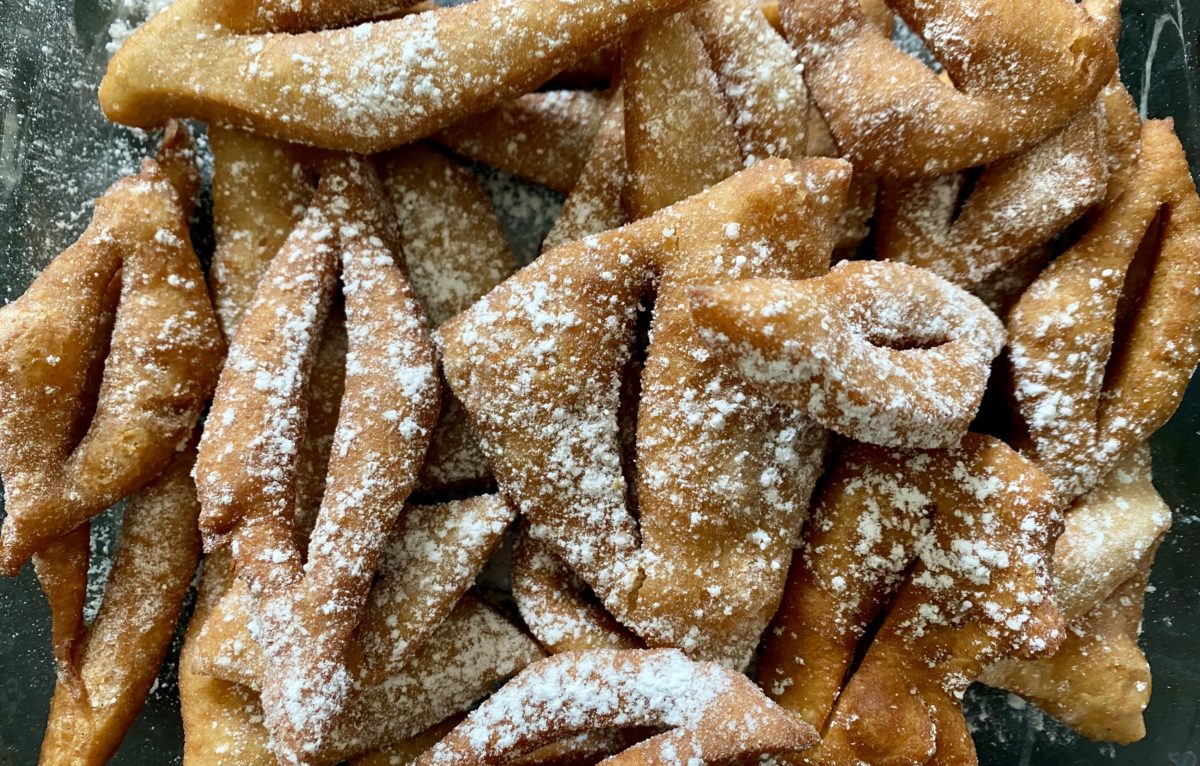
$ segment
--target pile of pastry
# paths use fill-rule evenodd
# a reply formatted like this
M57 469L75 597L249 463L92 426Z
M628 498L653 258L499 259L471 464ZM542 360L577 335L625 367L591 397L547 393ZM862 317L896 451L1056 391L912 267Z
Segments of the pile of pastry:
M1093 740L1140 739L1151 676L1136 638L1152 559L1172 516L1152 486L1147 440L1175 411L1200 356L1200 202L1170 120L1141 120L1117 75L1115 0L871 0L479 0L447 9L393 0L177 0L129 39L111 61L99 98L111 120L165 131L158 155L101 197L89 229L0 314L0 470L6 491L0 569L11 576L31 560L51 606L58 676L41 763L103 764L115 750L159 671L202 550L202 575L179 666L185 766L428 764L970 763L977 760L960 699L977 680L1018 693ZM469 160L494 166L567 195L539 258L519 269ZM188 237L199 153L181 117L208 123L216 252L205 276ZM101 609L90 625L83 618L91 519L123 499L122 533ZM936 68L893 45L893 26L921 37Z

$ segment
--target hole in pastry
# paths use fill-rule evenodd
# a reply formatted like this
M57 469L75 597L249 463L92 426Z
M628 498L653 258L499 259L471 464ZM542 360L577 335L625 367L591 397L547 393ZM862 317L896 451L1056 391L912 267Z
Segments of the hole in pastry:
M102 339L96 355L91 361L80 399L81 406L78 419L72 425L69 447L71 451L75 450L84 437L96 413L100 388L105 366L111 347L111 339L121 288L121 272L119 268L110 281L105 298L105 306L98 319L97 336Z
M961 175L961 180L952 211L951 218L951 224L957 222L966 204L973 192L979 179L984 171L984 167L980 166L964 171Z
M880 328L876 327L866 333L865 338L872 346L898 351L925 350L935 349L950 342L949 338L939 334L933 334L923 337L904 331L891 331L887 328ZM910 331L917 328L906 328Z
M654 295L647 295L640 300L629 356L622 374L620 406L618 412L618 423L622 470L626 484L627 504L636 518L638 513L636 453L637 410L641 397L641 379L647 355L651 323L653 314Z
M1113 381L1119 378L1124 369L1130 349L1129 337L1137 325L1144 297L1160 258L1162 236L1170 215L1170 208L1162 207L1149 225L1128 268L1117 305L1112 350L1106 366L1102 391L1108 391Z

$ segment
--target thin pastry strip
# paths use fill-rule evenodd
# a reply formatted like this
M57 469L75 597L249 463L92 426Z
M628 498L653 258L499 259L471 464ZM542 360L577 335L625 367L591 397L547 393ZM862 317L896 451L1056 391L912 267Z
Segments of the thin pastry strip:
M199 673L193 667L198 634L209 621L212 610L227 588L235 581L231 555L227 548L208 554L205 558L195 608L186 632L179 664L179 690L181 713L184 729L183 766L276 766L278 762L269 745L269 735L262 721L262 713L257 694L244 686Z
M14 575L33 553L60 535L66 534L159 474L188 437L214 384L223 349L197 259L191 247L181 197L156 163L146 159L139 174L116 182L98 202L92 223L77 242L57 257L19 299L0 309L0 474L4 479L7 513L0 542L0 571ZM122 286L109 338L112 280L119 271ZM98 394L88 393L99 358L105 359Z
M783 0L779 5L785 34L800 55L809 88L845 155L869 175L900 179L941 175L988 163L1045 139L1094 98L1116 70L1116 51L1105 30L1070 0L989 2L981 6L960 0L929 1L899 0L889 3L945 67L955 86L943 82L924 64L893 47L890 38L869 22L856 0Z
M768 701L744 676L715 664L691 662L676 650L600 651L560 654L529 667L488 699L447 736L417 761L420 766L451 764L497 764L575 734L618 726L662 726L670 729L604 761L608 764L714 763L803 750L816 742L815 731Z
M1169 121L1149 121L1143 125L1140 157L1128 190L1097 218L1074 246L1054 261L1027 290L1008 317L1015 405L1028 435L1026 450L1054 481L1065 503L1093 487L1116 462L1166 422L1176 409L1200 355L1196 316L1200 303L1200 205L1187 162Z
M435 327L475 302L518 268L485 190L473 173L432 147L417 142L390 153L381 163L385 189L396 217L409 279L431 325ZM432 436L421 473L418 492L431 493L486 487L490 482L490 471L460 404L446 392L443 409Z
M362 161L348 159L327 163L313 206L269 268L238 333L214 403L215 428L206 429L196 474L204 511L201 528L209 535L230 533L239 576L250 585L258 604L257 628L271 678L262 695L265 716L279 755L285 762L300 762L321 744L351 687L344 660L386 535L414 482L438 409L438 390L433 351L421 312L388 247L377 179ZM313 350L335 277L335 251L342 259L348 345L345 387L331 453L326 488L304 566L293 536L294 470Z
M572 62L683 6L685 0L608 0L581 4L572 0L489 0L352 27L294 35L232 35L207 17L206 0L179 0L140 28L112 58L99 93L106 115L116 122L143 127L159 124L169 115L182 115L252 129L277 138L367 154L401 146L533 89Z
M621 203L626 181L624 96L622 89L618 88L610 98L584 165L574 186L565 200L560 216L544 239L542 249L547 250L561 244L619 227L628 221Z
M829 274L805 281L753 280L691 290L691 312L714 353L777 401L800 409L829 428L860 441L888 446L929 447L954 446L965 433L981 401L992 361L1004 346L1004 326L978 299L924 269L881 261L841 262Z
M964 202L959 200L966 178L961 174L904 182L884 182L878 208L875 235L877 257L924 267L967 290L973 290L1028 251L1046 244L1105 197L1108 184L1108 147L1103 113L1098 105L1081 111L1062 130L1025 152L996 162L983 169Z
M1063 639L1063 627L1053 596L1049 567L1052 541L1059 523L1053 486L1034 465L994 438L969 435L958 449L927 453L935 510L929 532L918 544L916 563L893 601L881 627L839 697L821 743L820 761L829 765L885 762L965 764L975 762L974 749L960 708L962 694L989 663L1009 657L1030 658L1051 654Z
M712 66L733 118L733 126L739 138L741 153L748 163L769 156L794 159L805 155L807 123L809 104L808 95L795 54L768 21L757 0L710 0L691 11L690 16L712 61Z
M59 682L51 701L49 719L41 750L40 764L102 765L110 759L149 693L170 643L201 551L196 522L200 509L190 475L195 453L191 447L176 457L161 476L129 499L121 522L120 543L110 571L101 608L78 644L76 660L79 686ZM86 546L84 550L82 583L86 583ZM82 603L78 620L82 624Z
M637 220L699 192L732 175L743 166L739 143L701 38L686 14L679 14L634 32L622 44L622 86L624 90L625 144L628 172L624 201L630 220Z
M441 329L447 380L469 412L502 490L529 521L531 534L546 541L589 584L612 614L652 643L677 644L694 654L743 663L777 604L786 565L821 462L825 432L798 412L768 402L702 354L685 305L687 285L740 276L807 276L825 269L829 250L827 226L844 193L847 171L841 161L810 159L796 164L771 158L672 208L626 227L552 249ZM638 420L638 491L642 540L627 504L617 417L622 381L640 301L652 285L658 289ZM701 465L711 478L699 487L689 477Z
M591 91L560 90L525 94L490 111L473 116L434 134L433 140L461 155L563 193L569 192L582 170L606 106L604 96Z
M523 527L515 541L512 563L512 594L524 622L543 647L552 654L600 649L632 649L642 647L642 642L624 628L593 598L588 598L584 582L557 556L546 542L531 537Z
M424 731L410 738L390 745L384 748L354 757L349 762L349 766L406 766L414 762L423 753L432 747L465 718L462 713L448 718L430 727Z
M240 130L213 125L208 129L213 158L213 225L216 244L209 276L214 305L225 337L232 341L242 315L250 304L259 282L267 267L305 211L315 188L315 182L308 169L306 153L297 147Z

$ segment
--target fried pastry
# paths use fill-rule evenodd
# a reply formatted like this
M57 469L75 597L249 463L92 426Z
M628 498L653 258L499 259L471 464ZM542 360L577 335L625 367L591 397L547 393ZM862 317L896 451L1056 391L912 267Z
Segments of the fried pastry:
M905 182L886 181L882 186L875 233L876 254L878 258L919 265L972 292L1025 253L1046 244L1106 196L1109 167L1104 115L1099 106L1082 110L1059 132L1025 152L993 162L981 171L963 199L967 175L963 173Z
M186 443L217 377L223 348L198 262L190 244L184 203L159 164L147 159L138 174L116 182L97 203L93 220L78 241L56 258L19 299L0 309L0 474L3 478L7 512L0 541L0 572L14 576L31 555L155 478Z
M632 649L642 647L642 642L618 623L587 591L587 586L554 552L549 544L531 536L523 527L517 536L512 561L512 594L524 622L543 647L550 653L577 652L595 649Z
M529 667L494 694L416 763L422 766L445 764L498 764L569 736L612 727L644 726L667 727L667 731L633 746L605 761L611 764L719 763L804 750L818 739L813 729L770 702L746 677L715 664L692 662L675 650L598 651L560 654Z
M129 498L122 519L119 546L108 577L104 597L95 619L84 630L82 599L72 600L73 615L54 610L55 627L65 620L77 630L72 653L72 676L56 684L39 764L70 764L74 766L102 766L112 756L152 688L173 635L201 551L196 522L200 509L190 475L195 453L191 446L179 454L156 480ZM67 536L79 543L73 566L73 593L86 590L88 563L88 536L86 523L80 533Z
M231 340L263 274L293 228L303 215L315 189L315 180L309 166L309 153L298 147L243 131L214 125L209 127L209 139L213 156L213 225L216 244L209 276L212 298L224 336Z
M625 152L625 123L623 90L618 88L610 98L586 159L575 184L566 198L560 215L542 243L542 249L547 250L561 244L622 226L628 220L621 203L627 176Z
M1196 296L1200 291L1200 204L1184 155L1169 121L1149 121L1143 125L1139 160L1128 188L1115 204L1101 212L1076 244L1054 261L1026 291L1008 316L1012 386L1017 411L1026 434L1022 447L1053 480L1065 503L1092 488L1113 465L1167 421L1176 408L1200 356Z
M977 299L925 269L875 260L839 263L829 274L804 281L750 280L691 289L691 312L712 352L775 400L796 408L835 431L864 442L888 446L937 447L954 446L966 432L982 398L992 362L1004 345L1004 325Z
M1053 569L1056 598L1068 628L1063 644L1051 658L1000 662L986 669L980 680L1024 696L1091 739L1129 743L1145 735L1142 713L1150 697L1149 665L1137 644L1143 599L1153 557L1171 522L1170 510L1152 487L1148 447L1143 444L1120 463L1097 487L1084 496L1067 512L1063 532L1056 542Z
M198 673L193 668L198 633L207 624L213 608L235 579L230 551L224 549L205 555L195 608L186 631L179 663L179 691L181 715L184 729L183 766L276 766L277 762L269 744L269 736L262 722L262 712L257 695L247 687Z
M100 103L111 120L140 128L158 125L168 116L185 116L254 130L276 138L367 154L401 146L527 92L583 56L619 39L622 35L684 6L683 0L609 0L580 4L571 0L509 2L488 0L375 23L294 35L235 33L212 16L206 0L178 0L144 25L114 54L100 88Z
M778 601L786 564L819 469L825 441L824 430L795 410L772 403L739 381L705 352L686 312L688 286L741 276L804 277L825 270L830 246L827 224L836 213L848 179L845 162L812 158L798 163L769 159L675 206L626 227L553 248L441 329L446 378L470 414L501 489L529 521L531 535L541 539L592 587L607 609L651 644L679 645L693 655L744 664ZM628 507L618 428L622 380L640 302L652 286L657 290L637 424L638 523Z
M1049 654L1062 638L1060 617L1050 597L1049 544L1058 522L1053 488L1038 468L996 439L969 433L958 448L946 450L892 450L851 443L821 493L792 566L782 608L768 633L758 668L758 680L773 698L824 732L821 750L810 759L821 764L856 764L860 762L971 762L974 752L959 705L962 692L993 659ZM887 614L857 668L846 678L869 626L886 609Z
M563 193L572 189L583 167L606 106L604 96L591 91L560 90L526 94L503 104L495 109L469 118L434 134L432 140L461 155Z
M439 392L433 351L421 312L402 273L396 268L381 207L381 191L370 167L354 159L327 162L313 204L268 268L232 346L201 446L196 475L202 505L201 528L210 547L230 539L238 576L250 585L257 604L256 626L273 682L264 685L263 709L278 755L286 762L303 762L304 754L319 748L352 683L344 665L347 647L362 610L381 547L415 480L437 413ZM348 341L345 386L329 463L325 492L305 561L294 537L295 467L305 419L305 395L315 349L341 260Z
M933 509L929 530L915 544L915 560L862 659L841 690L825 730L818 759L822 764L895 763L974 763L974 749L960 708L962 694L990 662L1008 657L1032 658L1052 653L1062 639L1062 622L1053 600L1049 569L1051 544L1059 523L1052 484L1034 465L997 440L970 434L959 448L940 452L909 453L909 473L900 480L915 483Z
M1039 651L1053 649L1057 616L1049 599L1049 582L1042 583L1040 548L1056 523L1048 482L1037 468L997 440L970 433L952 450L896 450L844 442L836 466L822 487L792 563L782 605L766 637L757 670L758 681L772 698L822 731L832 725L835 702L849 723L857 706L872 699L848 701L847 674L870 625L888 608L885 624L895 628L864 688L902 689L907 668L899 664L889 679L896 642L913 640L913 651L926 652L916 661L928 676L921 684L944 684L941 693L929 688L931 704L950 694L950 678L931 671L938 650L959 652L954 661L968 675L961 688L975 680L969 665L994 650L977 633L988 634L996 621L1029 628L1032 643L1045 642ZM910 732L899 724L924 725L909 703L896 697L900 719L871 710L871 721L862 723L865 741L881 747L873 726ZM960 603L948 603L952 594L982 589L995 608L985 615ZM1025 589L1026 599L1003 589L1015 582ZM956 710L949 710L951 723L962 717Z
M690 16L712 61L712 66L733 117L733 126L740 140L741 153L748 164L768 156L795 159L805 155L809 99L795 54L770 24L756 0L710 0L691 11Z
M737 172L743 165L740 146L702 40L686 14L678 14L628 35L622 46L622 84L624 96L627 175L624 201L629 220L637 220L704 190Z
M942 175L989 163L1046 139L1096 96L1117 68L1115 49L1104 28L1070 0L1026 0L977 6L958 0L927 2L896 0L889 4L941 62L954 85L942 81L925 64L894 47L888 35L871 24L856 0L781 0L780 11L784 32L803 62L806 83L841 149L852 162L870 176L904 179Z
M483 186L471 172L433 148L417 142L388 154L381 162L385 188L399 228L408 276L431 327L436 327L477 300L518 268ZM444 391L442 410L421 470L418 491L425 494L486 488L491 482L490 471L459 402Z

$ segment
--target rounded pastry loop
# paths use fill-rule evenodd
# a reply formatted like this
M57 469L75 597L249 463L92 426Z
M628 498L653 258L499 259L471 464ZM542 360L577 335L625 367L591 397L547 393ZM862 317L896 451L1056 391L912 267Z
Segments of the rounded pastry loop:
M678 650L598 650L557 655L527 668L488 699L416 763L420 766L463 764L500 764L565 738L595 730L643 726L668 727L668 731L648 739L604 761L609 764L716 764L738 759L803 751L817 742L815 730L767 699L745 676L715 664L689 661Z
M868 174L898 179L941 175L992 162L1048 137L1095 97L1116 70L1115 47L1104 28L1071 0L988 0L984 2L896 0L889 3L944 66L954 86L947 84L921 62L903 53L867 19L857 0L784 0L779 4L784 32L801 57L808 87L843 152Z
M890 262L855 261L839 264L827 275L803 281L748 280L692 290L691 311L711 349L777 400L802 409L824 426L860 441L888 446L935 447L957 445L979 406L992 362L1004 344L1004 326L981 301L924 269Z
M1185 155L1169 121L1148 121L1142 128L1140 156L1124 194L1094 220L1078 242L1049 265L1025 292L1008 316L1012 391L1020 421L1022 447L1054 481L1065 503L1094 487L1107 471L1169 419L1178 405L1200 357L1200 341L1196 330L1200 289L1200 204Z

